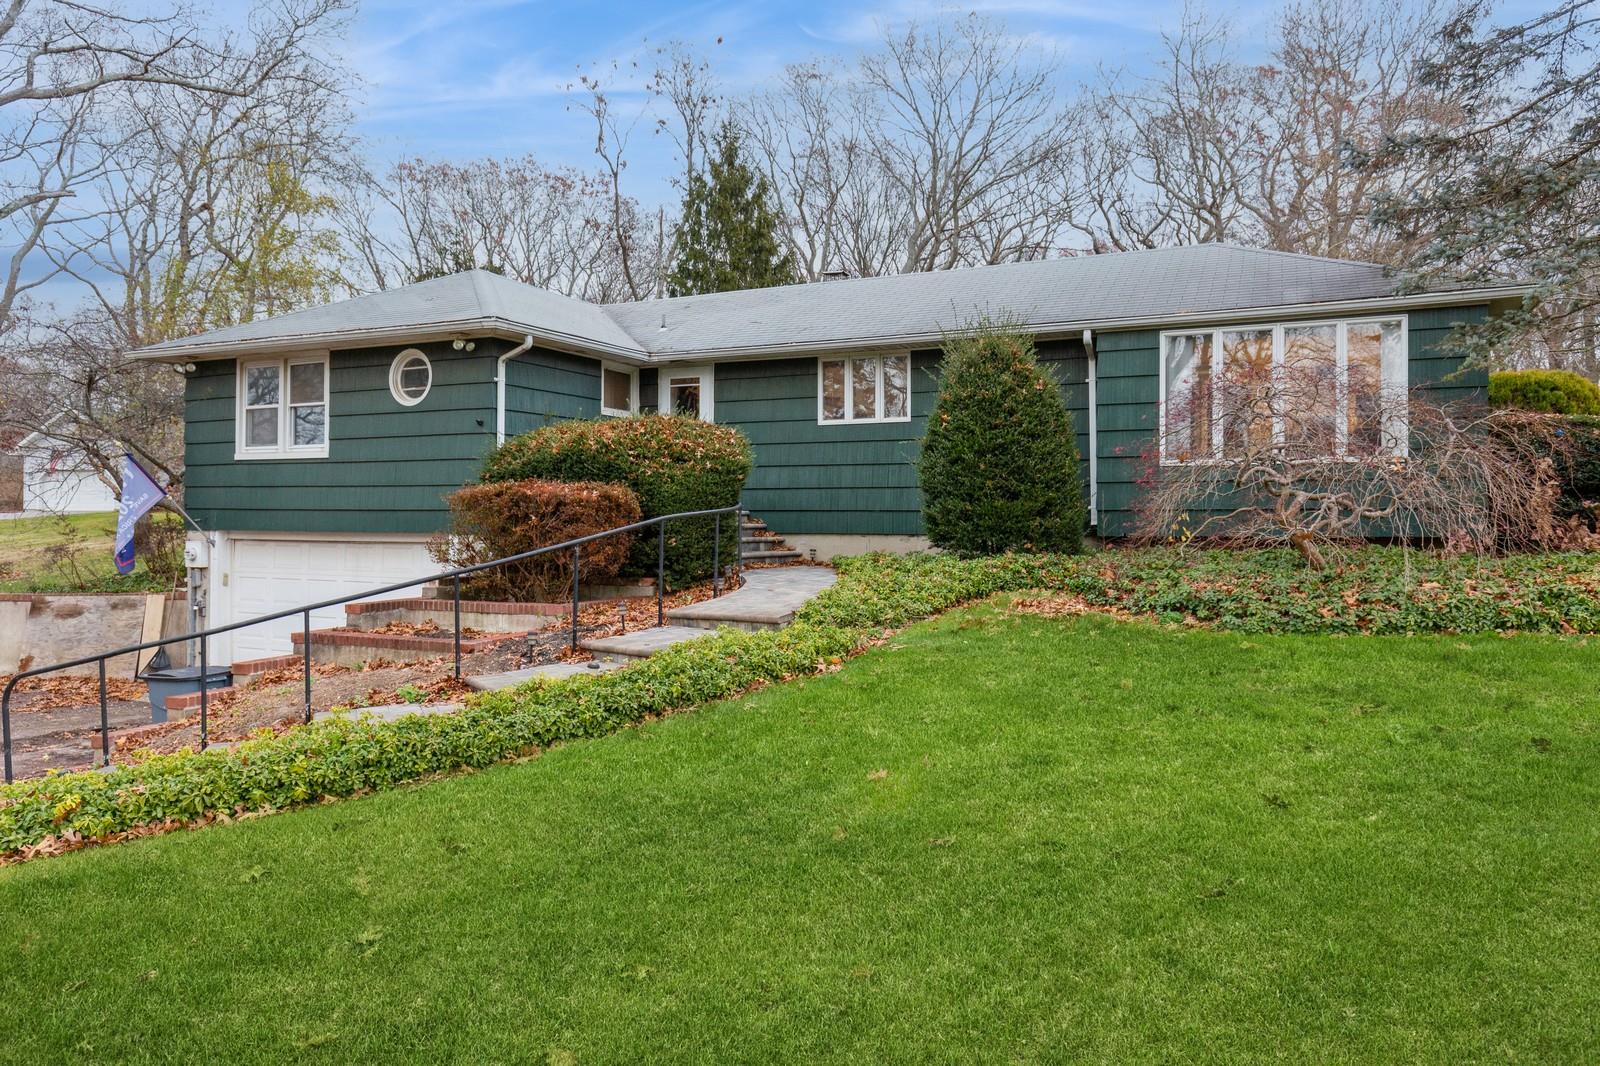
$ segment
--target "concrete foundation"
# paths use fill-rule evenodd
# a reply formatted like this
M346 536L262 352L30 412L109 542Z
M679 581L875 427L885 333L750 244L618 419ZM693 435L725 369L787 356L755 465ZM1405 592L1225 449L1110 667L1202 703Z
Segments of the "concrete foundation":
M929 550L931 546L927 538L922 536L898 535L786 534L785 538L790 545L804 553L815 550L817 561L828 561L837 556L846 556L877 552L904 554Z

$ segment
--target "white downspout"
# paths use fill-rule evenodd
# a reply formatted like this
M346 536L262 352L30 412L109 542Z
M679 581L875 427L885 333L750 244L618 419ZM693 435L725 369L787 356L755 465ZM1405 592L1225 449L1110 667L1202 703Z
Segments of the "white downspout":
M1088 508L1091 527L1098 528L1098 468L1097 359L1093 331L1087 329L1081 334L1087 358L1088 430L1089 450L1089 495Z
M509 361L532 348L534 337L529 333L522 343L500 356L497 361L496 380L496 445L504 443L506 436L506 368Z

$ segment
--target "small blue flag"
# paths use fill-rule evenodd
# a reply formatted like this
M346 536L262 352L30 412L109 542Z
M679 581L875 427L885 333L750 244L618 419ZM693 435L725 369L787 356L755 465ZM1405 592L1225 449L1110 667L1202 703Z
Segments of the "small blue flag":
M165 497L166 493L130 453L125 453L125 458L116 537L115 562L118 573L126 575L132 572L135 566L134 532L137 521L154 507Z

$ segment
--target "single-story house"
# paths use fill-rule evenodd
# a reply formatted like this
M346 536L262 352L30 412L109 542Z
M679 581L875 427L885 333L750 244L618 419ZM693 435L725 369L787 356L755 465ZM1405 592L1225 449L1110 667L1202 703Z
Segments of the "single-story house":
M797 546L828 554L870 547L911 548L923 542L915 460L935 391L941 339L983 315L1033 331L1073 413L1093 525L1102 537L1126 535L1167 390L1211 365L1194 354L1244 331L1262 348L1282 349L1286 330L1314 328L1330 360L1368 359L1386 382L1459 398L1483 394L1487 380L1440 350L1449 330L1521 301L1521 286L1404 293L1382 265L1210 244L604 305L591 304L477 270L147 347L132 357L176 363L187 369L186 504L213 537L206 582L211 624L220 624L431 571L424 541L446 523L445 495L472 479L494 442L559 420L666 410L740 427L753 443L757 463L743 502ZM287 621L270 633L241 633L230 650L237 658L286 650Z

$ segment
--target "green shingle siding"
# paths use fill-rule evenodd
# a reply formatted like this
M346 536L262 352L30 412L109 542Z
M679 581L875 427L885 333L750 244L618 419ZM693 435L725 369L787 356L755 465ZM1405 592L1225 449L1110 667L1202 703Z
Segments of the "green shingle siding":
M919 534L922 528L915 463L936 389L937 352L916 352L912 358L910 422L818 425L818 360L805 358L724 363L715 366L715 421L738 427L750 437L757 459L744 496L745 505L785 534Z
M201 363L187 381L185 503L203 527L220 530L382 533L430 533L440 528L444 511L442 497L475 475L484 453L493 441L494 397L493 372L499 342L480 342L473 353L455 352L448 343L419 345L433 364L433 384L427 396L414 407L402 407L389 393L388 374L399 347L332 352L329 374L329 456L321 459L235 460L236 365L231 359Z
M455 352L448 343L421 345L433 363L434 385L417 407L401 407L388 392L388 371L398 347L333 352L330 369L330 453L328 459L234 460L236 371L233 361L203 362L187 382L186 491L188 506L203 526L224 530L429 534L444 525L443 496L474 478L494 438L495 360L511 343L481 339L472 353ZM915 462L937 387L938 351L913 354L911 421L905 423L817 424L817 359L809 357L723 363L714 367L716 421L740 427L750 437L757 457L744 502L783 532L799 534L921 534L922 528ZM1132 533L1141 482L1155 474L1159 331L1104 333L1096 337L1100 533L1112 537ZM512 436L563 419L599 416L600 361L537 348L508 364L507 429ZM1482 321L1485 307L1417 311L1409 315L1410 380L1444 401L1482 401L1488 379L1482 370L1458 375L1459 361L1440 349L1454 323ZM1080 456L1088 454L1087 359L1077 340L1040 342L1040 360L1059 383L1074 420ZM654 403L656 370L645 367L639 375L642 407ZM1088 461L1080 465L1087 489Z
M535 348L509 362L507 376L507 435L515 436L538 429L557 421L598 417L600 413L600 361L539 348Z

